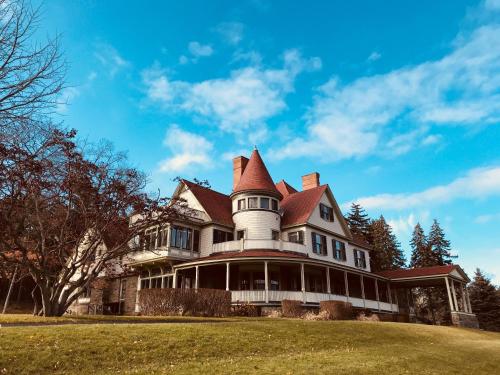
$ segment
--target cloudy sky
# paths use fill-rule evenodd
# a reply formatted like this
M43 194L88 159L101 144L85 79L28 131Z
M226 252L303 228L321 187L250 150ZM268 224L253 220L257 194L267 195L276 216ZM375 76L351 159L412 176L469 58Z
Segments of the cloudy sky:
M500 284L500 0L406 1L175 1L138 2L85 0L75 1L52 0L43 2L42 35L60 33L69 64L68 87L62 95L57 115L88 140L110 139L118 150L126 150L132 163L149 174L151 190L172 194L174 176L208 179L214 188L228 194L232 186L231 157L241 154L248 155L257 144L275 181L283 178L296 187L300 187L300 176L318 170L322 182L329 183L340 205L346 208L353 201L359 201L373 218L383 214L393 227L406 251L412 227L419 221L427 231L434 217L440 221L452 243L455 255L470 275L478 265Z

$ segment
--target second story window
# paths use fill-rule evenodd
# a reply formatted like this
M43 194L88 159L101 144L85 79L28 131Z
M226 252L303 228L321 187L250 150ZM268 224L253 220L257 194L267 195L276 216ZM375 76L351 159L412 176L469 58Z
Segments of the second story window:
M269 209L270 207L270 199L268 198L260 198L260 208L265 209Z
M248 208L250 209L254 208L258 208L258 198L256 197L250 197L252 198L248 198Z
M333 222L334 220L333 212L333 208L330 207L322 203L320 203L320 217L325 220L328 221Z
M223 242L232 241L233 239L233 234L232 232L228 232L216 229L214 229L213 232L213 242L214 244Z
M334 239L332 240L333 252L333 256L336 260L345 261L346 259L346 254L345 243Z
M240 240L244 238L245 236L245 231L243 230L238 230L236 234L237 234L237 240Z
M272 232L272 240L278 241L279 239L279 231L274 230L270 231Z
M274 211L278 211L278 201L274 199L270 202L272 202L272 210Z
M242 210L246 209L246 201L245 199L241 199L239 200L238 201L238 210Z
M319 233L312 232L312 248L314 253L320 255L327 255L327 245L326 236L318 234Z
M189 228L178 226L171 226L170 242L170 246L177 248L191 250L192 230Z
M152 228L145 231L144 242L144 249L147 250L154 250L156 247L156 236L157 230L156 228Z
M355 266L361 268L366 268L366 256L364 251L359 250L355 249L354 252L354 256Z
M302 231L294 231L296 232L292 232L288 233L288 241L291 242L303 244L304 242L304 232Z

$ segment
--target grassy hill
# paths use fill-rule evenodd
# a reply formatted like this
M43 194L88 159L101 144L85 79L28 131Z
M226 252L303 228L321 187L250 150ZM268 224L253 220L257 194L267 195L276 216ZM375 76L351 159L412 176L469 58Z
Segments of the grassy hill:
M322 322L265 318L253 319L236 319L232 318L206 322L199 320L187 322L144 324L75 324L60 326L20 327L0 328L0 374L42 374L46 373L67 374L113 374L117 373L150 374L164 373L187 374L245 374L249 373L298 374L319 374L323 373L348 374L500 374L500 334L448 327L439 327L394 323L358 322Z

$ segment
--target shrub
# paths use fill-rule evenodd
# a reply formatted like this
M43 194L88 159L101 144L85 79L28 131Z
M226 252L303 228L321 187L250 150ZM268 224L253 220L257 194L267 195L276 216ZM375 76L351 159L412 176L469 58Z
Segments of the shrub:
M282 316L282 312L280 310L274 309L268 313L267 317L272 318L281 318Z
M328 320L345 320L352 319L353 315L352 308L352 304L347 302L339 301L332 301L320 301L320 312L324 312L326 315Z
M369 315L364 312L362 312L357 316L357 320L360 321L372 321L376 322L380 321L379 316L376 314L371 314Z
M213 289L170 289L144 289L139 291L139 300L140 310L143 315L182 315L205 316L228 316L231 306L231 295L229 291Z
M282 313L283 317L296 318L300 317L302 316L304 311L303 312L302 302L297 300L288 300L284 299L286 300L282 300Z
M254 305L247 303L241 303L243 304L234 305L232 308L232 315L236 316L255 317L260 315L258 307Z
M323 310L324 311L320 311L317 315L315 312L311 311L306 312L303 317L304 320L316 321L329 320L329 316L327 311Z

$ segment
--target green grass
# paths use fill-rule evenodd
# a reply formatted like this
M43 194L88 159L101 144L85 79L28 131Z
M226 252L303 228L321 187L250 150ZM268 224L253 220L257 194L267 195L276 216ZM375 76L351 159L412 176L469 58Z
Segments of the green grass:
M104 324L0 328L0 374L117 374L175 374L268 374L320 374L324 373L349 374L500 374L500 334L448 327L436 327L410 324L363 322L329 322L260 318L256 319L231 319L214 323L177 323L104 325Z

